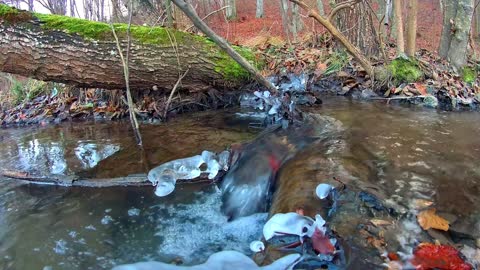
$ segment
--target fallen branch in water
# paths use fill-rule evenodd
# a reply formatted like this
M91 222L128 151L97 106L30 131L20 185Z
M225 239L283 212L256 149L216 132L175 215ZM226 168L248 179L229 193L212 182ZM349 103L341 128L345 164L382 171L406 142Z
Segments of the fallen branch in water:
M370 100L388 100L386 101L395 100L401 100L408 99L421 98L425 98L428 96L420 95L416 95L418 96L413 96L397 97L386 98L378 97L370 98Z
M423 95L419 95L417 96L413 96L399 97L383 98L379 97L375 98L370 98L370 100L385 100L386 102L386 104L388 104L393 100L406 100L420 98L424 98L428 97Z
M9 180L22 181L26 183L42 185L51 185L69 187L80 187L103 188L123 186L135 186L139 187L146 186L152 186L152 184L147 178L147 174L136 174L123 177L108 178L81 179L77 176L55 175L41 176L22 171L2 170L0 174L5 179ZM222 177L224 173L219 173L219 175L213 179L208 179L207 174L204 174L197 178L192 180L186 180L178 179L178 184L186 184L209 183L217 182Z

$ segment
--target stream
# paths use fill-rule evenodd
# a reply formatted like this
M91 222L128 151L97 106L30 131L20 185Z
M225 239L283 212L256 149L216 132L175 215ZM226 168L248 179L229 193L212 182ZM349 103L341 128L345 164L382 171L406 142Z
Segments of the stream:
M165 197L156 197L152 187L121 187L100 189L78 188L28 184L8 179L0 179L0 269L109 269L115 265L150 260L167 262L180 261L187 265L202 263L210 254L223 250L236 250L251 256L248 243L261 238L263 225L267 219L267 213L259 213L230 221L221 211L221 192L215 183L178 184L173 193ZM342 146L349 151L326 151L333 162L355 178L359 187L375 191L386 204L393 205L402 214L414 208L413 202L418 199L434 202L438 212L451 218L452 238L469 239L473 244L480 239L480 210L475 205L480 205L480 139L480 114L473 112L451 113L413 107L390 106L383 103L351 101L343 98L328 98L322 105L307 110L340 121L343 127ZM145 163L150 168L171 160L196 155L205 150L219 152L233 144L251 141L262 131L252 127L251 123L260 121L247 113L239 114L235 109L178 116L167 124L141 126L146 153L141 153L136 146L128 122L73 122L53 126L20 128L0 130L0 165L2 169L33 172L45 175L75 175L87 178L110 178L145 173ZM296 166L287 166L307 178L316 178L316 174L302 167L302 159L307 163L324 153L313 148L319 144L314 144L295 160Z

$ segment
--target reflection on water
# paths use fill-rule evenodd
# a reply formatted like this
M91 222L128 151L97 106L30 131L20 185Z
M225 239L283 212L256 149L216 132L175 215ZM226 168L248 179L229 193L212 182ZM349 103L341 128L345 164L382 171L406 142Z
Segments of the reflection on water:
M266 216L260 214L231 224L219 212L220 202L217 188L212 185L186 185L178 187L172 195L164 198L154 197L152 188L73 189L24 185L0 179L0 269L40 269L46 265L56 269L109 269L113 264L147 260L169 261L180 256L185 263L194 263L223 248L246 250L250 240L255 238ZM480 210L476 207L480 202L480 139L479 115L475 113L446 113L414 108L404 108L372 103L353 103L343 100L325 100L323 105L315 111L332 117L342 122L345 132L340 140L327 140L326 150L306 151L306 158L331 163L352 175L360 182L384 195L386 200L407 210L412 208L412 198L432 200L440 212L454 215L458 220L451 225L480 239ZM0 165L4 168L54 174L75 174L87 177L114 177L143 172L145 163L150 167L170 160L198 154L203 150L219 151L233 143L249 140L256 134L248 129L249 118L237 118L230 112L215 112L178 118L165 125L143 127L146 156L138 151L127 123L76 123L44 128L12 129L0 131ZM319 177L312 166L312 177Z
M146 157L139 152L131 132L129 122L99 123L68 123L53 127L33 127L25 129L10 129L0 131L0 147L0 167L12 170L32 172L43 176L53 174L70 175L74 174L85 177L94 178L123 177L130 174L145 173L145 167L153 167L170 160L198 154L204 150L219 151L223 150L232 143L245 141L253 138L256 132L245 128L248 124L248 120L235 119L232 114L214 114L202 113L189 118L184 117L176 119L165 125L147 126L142 130Z
M479 121L480 117L479 113L448 113L431 110L423 110L371 103L351 103L344 100L341 105L337 102L330 104L326 103L321 112L341 120L348 131L347 139L355 159L370 166L375 171L365 180L377 185L383 190L396 202L407 207L413 198L426 199L436 202L437 209L462 217L474 214L478 216L480 210L474 206L480 204L480 171L478 165L480 158L480 141L478 137L480 129Z

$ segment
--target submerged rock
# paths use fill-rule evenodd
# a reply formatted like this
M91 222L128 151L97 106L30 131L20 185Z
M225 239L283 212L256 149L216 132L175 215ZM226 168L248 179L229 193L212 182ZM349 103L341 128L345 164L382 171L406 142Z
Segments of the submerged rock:
M435 96L429 95L423 99L423 106L431 108L437 108L439 104L438 100Z
M224 178L221 185L222 197L222 211L231 219L249 215L259 212L266 212L273 181L276 173L283 163L292 149L288 144L285 137L278 136L272 133L270 136L260 139L249 145L245 146L238 160Z
M151 261L152 262L142 262L133 264L117 266L112 269L115 270L188 270L186 269L195 270L228 270L232 269L259 270L291 270L300 260L300 254L291 254L277 260L270 265L261 267L257 266L255 262L250 258L239 252L235 251L221 251L210 256L206 262L202 264L194 266L180 266Z

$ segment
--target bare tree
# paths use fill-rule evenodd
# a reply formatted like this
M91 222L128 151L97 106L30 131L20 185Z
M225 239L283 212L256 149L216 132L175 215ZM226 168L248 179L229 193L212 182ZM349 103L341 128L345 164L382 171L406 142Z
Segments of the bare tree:
M291 30L294 40L296 41L298 37L299 33L303 28L303 22L301 18L300 13L299 7L297 4L293 3L292 8L292 19Z
M395 24L397 28L396 34L397 48L397 53L400 54L404 53L405 51L404 31L403 20L402 8L403 6L403 0L395 0L394 5L395 20Z
M60 15L66 15L67 11L67 0L38 0L39 3L44 7L49 10L50 13Z
M281 13L283 29L287 37L289 37L290 30L289 27L289 1L287 0L281 0L280 5L280 13Z
M75 0L69 0L69 9L70 15L71 17L75 17L76 15L76 5Z
M317 0L317 6L319 14L319 15L324 16L325 16L325 11L324 4L322 0Z
M264 16L264 0L257 0L256 3L256 18L263 18Z
M407 29L406 53L409 57L413 57L415 56L416 46L416 39L417 23L418 1L419 0L409 0L408 8L408 12Z
M227 7L226 11L226 15L228 20L233 20L237 18L236 0L226 0Z
M467 52L469 36L471 30L474 7L474 0L443 0L443 8L444 14L442 35L439 50L440 56L447 59L457 69L463 68L467 61Z

